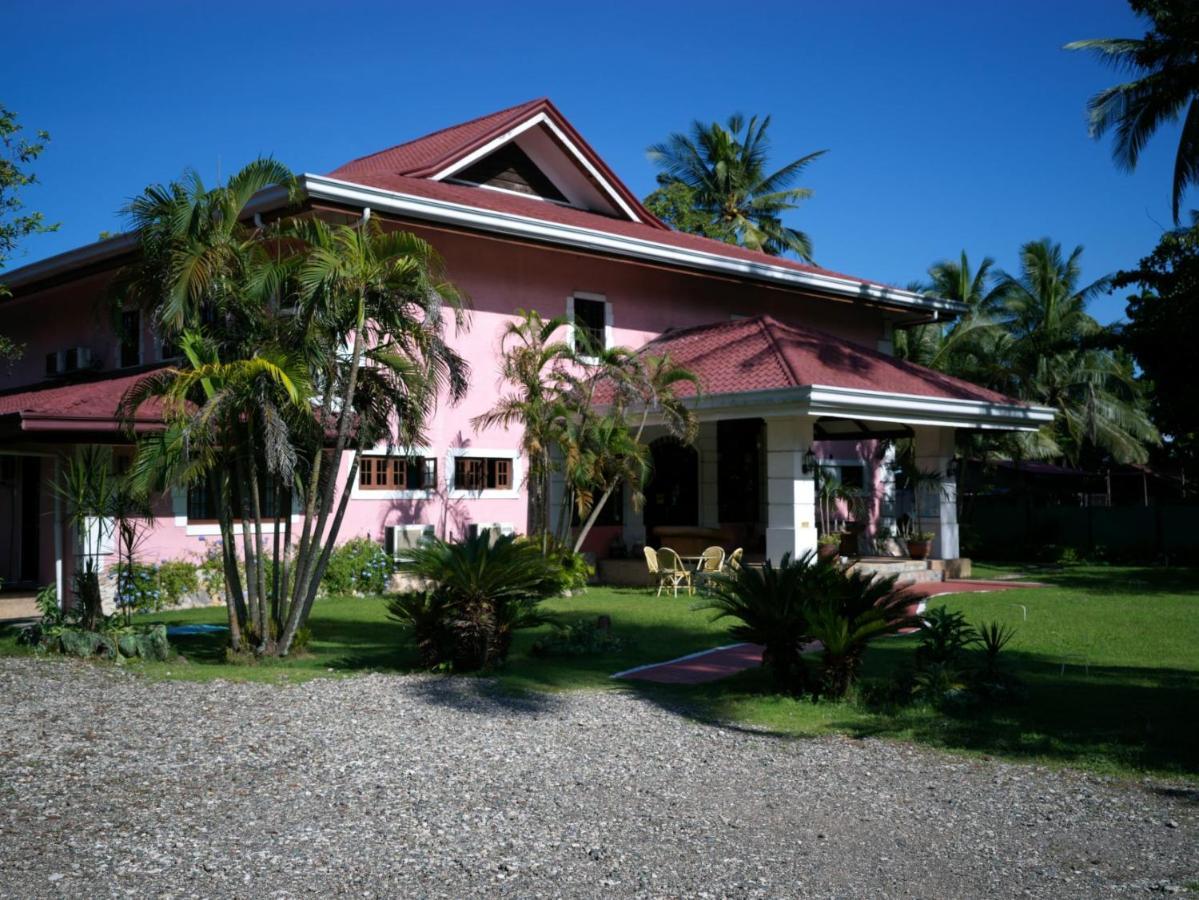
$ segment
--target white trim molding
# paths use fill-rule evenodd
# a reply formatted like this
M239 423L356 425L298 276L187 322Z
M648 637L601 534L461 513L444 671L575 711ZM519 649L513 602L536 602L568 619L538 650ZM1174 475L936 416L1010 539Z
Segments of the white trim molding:
M521 485L523 481L522 455L518 449L491 449L471 447L467 448L452 448L447 452L445 481L448 499L518 499L521 495ZM491 458L506 459L511 462L512 474L512 487L508 489L484 489L478 490L458 489L455 484L455 461L459 458Z
M722 394L707 394L689 403L702 419L720 419L731 413L741 416L760 416L766 418L795 415L830 416L875 421L987 430L1018 431L1034 431L1053 421L1055 414L1053 408L951 398L941 398L844 387L813 385L809 386Z
M351 488L351 500L429 500L437 493L437 483L430 489L420 489L378 490L362 489L360 485L361 465L354 483ZM362 456L393 456L397 458L430 458L437 459L435 452L429 447L398 448L385 442L362 452ZM439 482L441 478L440 472L437 477Z
M635 223L641 220L611 183L610 183L544 111L515 126L451 165L434 174L431 180L438 181L444 180L490 154L532 128L540 125L546 128L584 170L593 182L599 185L613 202Z
M956 315L967 311L964 303L818 271L809 271L723 255L718 252L675 246L645 238L615 234L597 229L548 221L529 216L478 208L467 204L407 194L306 172L297 178L299 188L311 199L328 201L414 219L655 263L752 280L794 290L804 290L849 300L916 311L925 315L943 313ZM10 288L136 249L135 235L126 234L67 252L4 274ZM288 204L287 190L276 187L263 190L246 209L259 212Z
M604 345L602 349L607 349L615 346L613 331L613 306L604 294L581 291L575 291L566 298L566 317L568 325L568 340L572 351L577 349L576 344L575 315L575 303L576 299L602 303L604 307ZM584 358L585 361L595 362L597 360Z
M932 312L963 313L967 307L958 302L821 272L813 272L727 256L710 251L678 247L643 238L614 234L596 229L547 221L517 214L482 209L465 204L422 197L307 173L298 177L302 188L310 198L358 206L367 206L386 213L621 256L752 279L794 289L805 289L843 298Z

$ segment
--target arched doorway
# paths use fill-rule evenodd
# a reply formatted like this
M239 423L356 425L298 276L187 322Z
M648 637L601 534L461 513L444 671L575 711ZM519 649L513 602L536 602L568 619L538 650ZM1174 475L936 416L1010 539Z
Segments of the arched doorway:
M650 446L653 462L653 474L645 490L644 521L648 535L655 526L698 526L698 456L694 448L683 444L675 438L663 437L652 442Z

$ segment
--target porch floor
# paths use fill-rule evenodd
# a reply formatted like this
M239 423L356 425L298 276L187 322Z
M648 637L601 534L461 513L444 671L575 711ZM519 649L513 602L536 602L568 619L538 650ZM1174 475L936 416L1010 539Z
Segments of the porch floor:
M763 648L760 644L741 643L720 647L661 663L649 664L620 672L610 676L615 679L634 680L666 684L702 684L722 679L761 665ZM920 581L906 587L910 593L921 601L934 595L977 592L988 592L1044 586L1035 582L989 581L977 580ZM820 649L819 641L804 647L804 653Z

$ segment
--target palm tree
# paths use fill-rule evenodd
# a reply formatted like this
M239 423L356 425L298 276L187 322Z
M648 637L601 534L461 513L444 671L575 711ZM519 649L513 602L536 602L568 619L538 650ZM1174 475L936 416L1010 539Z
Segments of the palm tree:
M1019 275L1001 274L998 288L1002 294L1004 337L995 345L996 360L1002 360L1005 373L997 374L991 386L1017 397L1055 408L1059 417L1039 435L1044 450L1077 463L1088 447L1102 451L1120 462L1144 462L1147 458L1146 444L1160 444L1160 436L1147 415L1147 405L1129 361L1107 348L1111 334L1085 311L1090 298L1108 288L1108 276L1080 287L1082 247L1065 256L1060 245L1045 239L1025 244L1021 251Z
M1199 182L1199 7L1191 0L1130 0L1133 11L1150 19L1151 29L1141 38L1113 38L1082 40L1067 44L1065 49L1092 51L1113 68L1130 73L1134 78L1101 91L1088 100L1089 130L1096 139L1115 128L1114 158L1119 167L1134 170L1145 145L1163 123L1176 121L1186 112L1176 153L1172 189L1172 211L1175 223L1179 223L1181 201L1188 186Z
M564 396L569 384L565 368L575 356L567 342L552 339L555 332L567 323L563 316L545 320L537 311L517 310L518 321L508 323L501 339L501 378L516 391L501 396L493 408L471 421L477 430L496 426L507 428L518 423L522 428L522 448L529 461L528 484L528 533L542 535L544 545L549 526L548 496L552 449L560 436L566 414Z
M998 334L996 319L1001 309L1000 292L994 287L993 258L985 257L976 269L972 265L964 249L957 260L940 260L928 269L928 282L911 285L911 289L964 304L968 310L948 327L934 322L899 330L895 334L894 350L898 357L972 381L987 381L986 368L993 364L993 343Z
M135 300L150 309L166 338L181 339L188 364L147 377L124 400L128 411L156 396L166 401L167 430L141 439L147 485L187 484L209 479L215 491L222 534L232 644L239 646L236 626L250 622L258 653L285 655L310 611L346 511L361 452L395 433L401 447L415 444L441 395L457 401L466 391L467 365L446 343L446 328L465 326L462 298L446 279L440 259L427 243L406 232L385 233L376 221L365 227L331 226L315 218L264 225L247 217L247 204L259 190L291 177L281 166L262 159L236 174L227 185L207 190L194 174L185 183L150 188L128 208L141 238L142 256L116 279L121 301ZM262 524L269 498L275 499L273 569L268 564ZM232 521L238 517L248 524L241 537L247 584L240 584ZM290 511L293 491L302 499L302 530L293 551ZM348 452L352 461L342 479L341 460Z
M577 554L607 502L622 483L631 486L633 506L639 508L644 499L642 490L651 473L652 457L643 437L651 416L656 416L669 434L690 444L698 430L697 420L678 392L686 384L698 395L700 386L697 376L665 355L635 352L625 348L614 348L592 356L576 356L578 374L566 401L572 415L562 435L568 496L573 497L578 512L584 520L573 544ZM596 403L596 391L602 388L606 393L603 407ZM564 528L569 526L570 514L565 510ZM597 353L596 349L584 349L582 353Z
M811 189L791 187L805 168L826 151L822 150L801 157L768 174L767 167L769 144L767 132L771 119L752 117L747 122L741 114L734 114L725 124L694 122L689 135L674 133L666 142L650 146L648 156L663 170L658 180L663 191L680 182L691 192L693 205L711 225L693 229L698 233L717 233L726 241L774 255L793 252L806 261L812 261L812 243L805 233L784 225L780 216L811 196Z

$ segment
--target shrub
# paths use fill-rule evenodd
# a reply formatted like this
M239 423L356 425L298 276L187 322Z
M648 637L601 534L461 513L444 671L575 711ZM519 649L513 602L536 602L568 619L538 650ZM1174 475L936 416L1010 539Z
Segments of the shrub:
M117 571L116 576L117 580L115 598L116 607L126 613L137 613L156 612L162 609L164 605L162 594L158 584L157 571L154 566L137 563L124 563Z
M625 642L613 633L605 616L601 620L593 619L581 619L568 623L555 623L553 632L533 643L531 650L532 655L541 657L599 655L621 652L624 648Z
M393 562L381 545L365 537L360 537L349 541L335 548L332 552L321 585L323 591L328 594L380 594L387 590L389 580L394 568Z
M1018 680L1004 671L999 656L1015 634L1015 629L997 622L985 623L977 628L970 625L963 614L939 607L928 611L920 624L920 641L911 671L901 674L900 684L911 698L939 704L960 704L983 701L1004 701L1019 698L1024 691Z
M544 554L560 569L560 593L580 591L585 589L591 577L595 574L595 570L583 554L574 552L571 545L551 540ZM535 539L531 539L535 545L540 545Z
M198 568L196 564L187 560L167 560L158 565L158 581L164 603L169 606L177 605L185 595L197 592L200 586Z
M413 576L429 585L425 590L401 595L389 603L389 612L394 619L410 627L424 666L469 671L493 667L506 659L515 630L541 625L545 620L539 609L540 601L561 591L561 568L542 554L538 545L506 536L496 539L485 533L455 544L434 539L412 549L398 567L400 571Z

